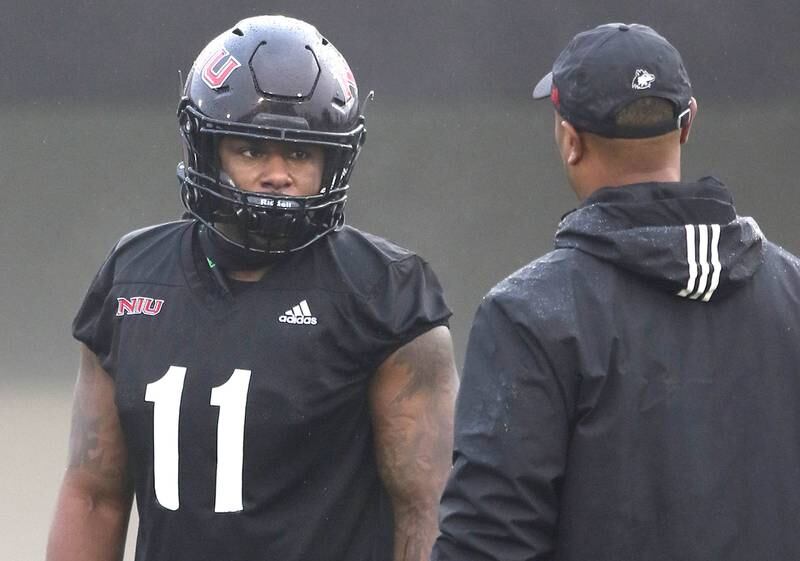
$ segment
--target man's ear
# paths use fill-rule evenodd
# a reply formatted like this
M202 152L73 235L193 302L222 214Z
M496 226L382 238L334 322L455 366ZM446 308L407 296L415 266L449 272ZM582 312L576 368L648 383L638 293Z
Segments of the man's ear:
M698 105L696 100L693 96L689 103L689 118L685 126L681 128L680 143L685 144L689 137L691 128L696 118L698 111Z
M584 153L584 149L583 140L572 124L562 118L558 123L559 131L559 149L561 153L562 159L565 165L575 165L579 163Z

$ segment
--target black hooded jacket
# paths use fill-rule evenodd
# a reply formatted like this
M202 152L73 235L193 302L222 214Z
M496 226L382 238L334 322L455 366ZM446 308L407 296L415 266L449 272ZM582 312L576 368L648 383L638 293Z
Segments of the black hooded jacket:
M470 337L457 409L454 467L441 502L441 534L434 549L433 561L787 561L800 559L800 260L765 239L754 220L737 216L729 192L715 179L705 178L696 183L653 183L601 189L560 222L553 251L506 278L489 293L479 308Z

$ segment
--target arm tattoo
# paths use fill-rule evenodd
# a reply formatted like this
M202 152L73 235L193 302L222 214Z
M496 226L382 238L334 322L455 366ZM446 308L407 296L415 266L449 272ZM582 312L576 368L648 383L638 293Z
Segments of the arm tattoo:
M72 468L77 468L103 480L116 481L125 479L127 456L113 398L112 386L108 386L107 380L102 380L101 376L107 376L94 357L84 358L76 387L72 415L68 465Z
M403 544L402 555L397 561L416 561L425 559L422 557L423 551L423 543L421 542L419 534L416 534L408 537L406 542ZM413 530L415 528L409 528L409 530Z
M384 451L386 461L383 468L397 485L404 488L421 479L428 480L437 476L443 461L449 469L452 428L452 418L448 418L446 407L444 416L440 402L454 400L455 388L450 378L456 378L452 371L452 356L447 349L423 337L408 344L396 352L390 360L388 367L403 373L405 382L386 408L383 424L385 444Z
M119 452L115 447L107 442L108 435L103 434L104 418L90 416L76 406L74 414L70 450L69 466L84 469L103 478L114 479L120 479L125 475Z
M427 341L424 337L408 344L397 351L391 358L391 367L403 369L408 372L408 381L399 394L394 398L393 404L408 399L423 393L429 395L447 386L449 382L447 378L451 374L452 364L452 351L433 341Z
M457 387L457 380L449 336L439 336L447 333L443 327L441 332L424 334L400 349L382 365L380 394L375 413L376 444L381 477L392 498L395 516L395 561L419 561L427 558L437 531L437 510L439 498L450 467L452 447L453 404Z

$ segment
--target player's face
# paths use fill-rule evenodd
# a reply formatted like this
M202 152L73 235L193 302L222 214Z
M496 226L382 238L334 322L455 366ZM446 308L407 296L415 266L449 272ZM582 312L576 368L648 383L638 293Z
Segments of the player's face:
M270 193L287 196L306 196L319 194L325 160L325 153L321 147L314 145L230 136L224 136L220 142L219 149L220 164L223 171L227 173L238 188L249 191Z

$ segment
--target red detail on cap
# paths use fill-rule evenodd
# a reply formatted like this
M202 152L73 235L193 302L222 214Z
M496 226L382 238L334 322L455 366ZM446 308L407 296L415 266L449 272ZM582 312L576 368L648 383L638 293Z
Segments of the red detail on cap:
M222 87L233 71L241 66L241 63L231 55L224 48L220 48L217 52L210 57L204 66L201 72L201 76L203 80L210 88L215 89Z
M551 89L551 92L550 97L553 104L557 109L560 105L559 89L558 91L558 89L554 84Z

